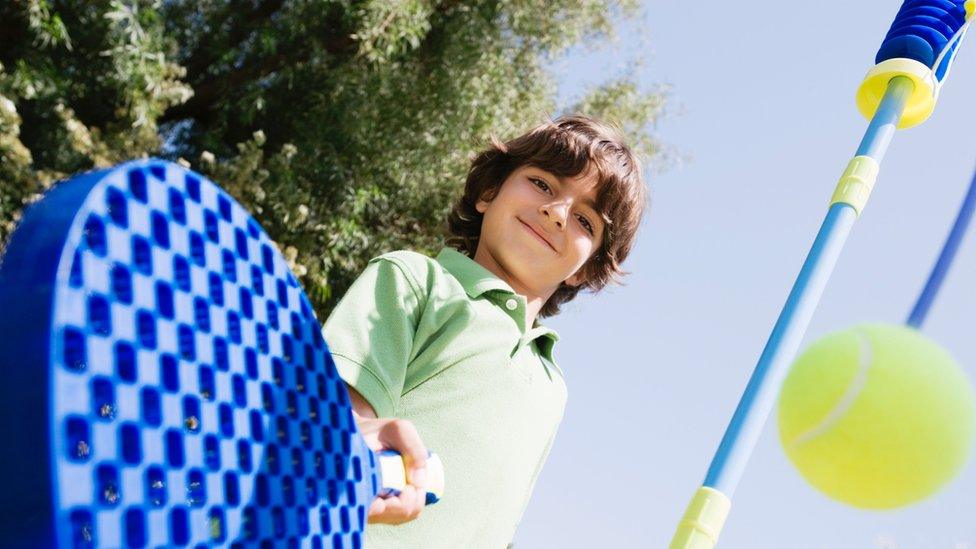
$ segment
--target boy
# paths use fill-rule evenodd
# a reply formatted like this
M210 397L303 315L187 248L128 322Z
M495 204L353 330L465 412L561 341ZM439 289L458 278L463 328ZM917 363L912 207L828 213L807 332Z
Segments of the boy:
M584 287L596 292L623 274L620 265L630 252L646 201L639 162L613 129L589 117L567 116L541 125L505 144L493 139L490 147L473 159L463 194L449 216L450 244L434 259L406 250L375 257L338 304L323 328L339 372L349 386L358 425L372 448L394 448L406 457L410 485L397 498L378 499L370 509L365 547L500 548L509 544L562 418L566 396L562 373L552 358L557 334L536 321L554 314ZM423 510L426 447L439 453L445 470L445 495L439 503ZM405 524L392 528L375 523Z

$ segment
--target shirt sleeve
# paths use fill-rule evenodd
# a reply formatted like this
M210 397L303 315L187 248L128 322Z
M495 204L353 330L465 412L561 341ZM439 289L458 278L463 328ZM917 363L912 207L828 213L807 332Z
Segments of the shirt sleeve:
M340 377L364 397L380 417L394 416L403 389L423 300L420 288L396 261L381 256L372 260L341 299L325 323L323 335L331 351Z

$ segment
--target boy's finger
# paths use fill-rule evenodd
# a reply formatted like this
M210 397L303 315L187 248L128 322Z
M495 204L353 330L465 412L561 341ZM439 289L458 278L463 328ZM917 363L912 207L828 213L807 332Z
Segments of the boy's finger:
M423 509L424 505L425 493L408 484L401 492L398 499L401 505L401 510L407 519L405 520L411 520L417 517Z
M422 511L425 506L426 500L426 494L425 485L418 485L414 490L414 497L413 504L416 509L418 514Z
M393 449L401 454L408 474L408 481L415 486L419 486L421 482L426 483L426 474L420 470L425 470L428 452L416 428L411 422L404 420L395 420L388 423L379 434L379 440L385 446Z
M397 496L391 496L375 500L371 505L368 517L370 523L400 524L415 519L424 507L418 503L416 490L408 486Z
M419 465L415 463L408 470L407 479L408 483L417 488L421 492L425 491L427 484L427 474L426 465Z
M410 421L398 419L387 422L379 434L380 441L391 446L402 454L405 458L409 458L415 460L425 460L427 453L426 449L415 426Z
M373 522L375 518L381 516L386 510L387 504L385 498L375 498L370 507L367 515L369 522Z

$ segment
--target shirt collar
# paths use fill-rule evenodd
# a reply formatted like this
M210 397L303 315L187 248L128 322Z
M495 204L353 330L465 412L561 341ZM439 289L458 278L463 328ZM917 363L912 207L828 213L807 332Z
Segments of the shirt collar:
M475 299L487 292L494 290L516 295L515 291L505 282L499 278L493 273L466 255L450 247L444 247L435 259L451 274L457 279L470 298ZM551 361L554 344L560 338L552 328L539 324L537 319L535 324L525 335L527 342L542 337L537 343L540 353Z
M476 299L486 292L493 290L500 290L511 294L515 294L511 286L499 278L493 273L466 255L450 247L446 247L441 250L436 259L440 264L458 280L470 298Z

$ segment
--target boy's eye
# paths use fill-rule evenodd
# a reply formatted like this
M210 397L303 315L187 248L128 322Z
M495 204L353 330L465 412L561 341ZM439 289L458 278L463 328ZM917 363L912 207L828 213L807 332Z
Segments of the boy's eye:
M530 181L538 187L544 191L548 192L550 189L549 185L544 181L539 179L534 178L530 178Z
M577 217L586 230L592 235L594 234L594 228L591 222L584 216L581 215Z

